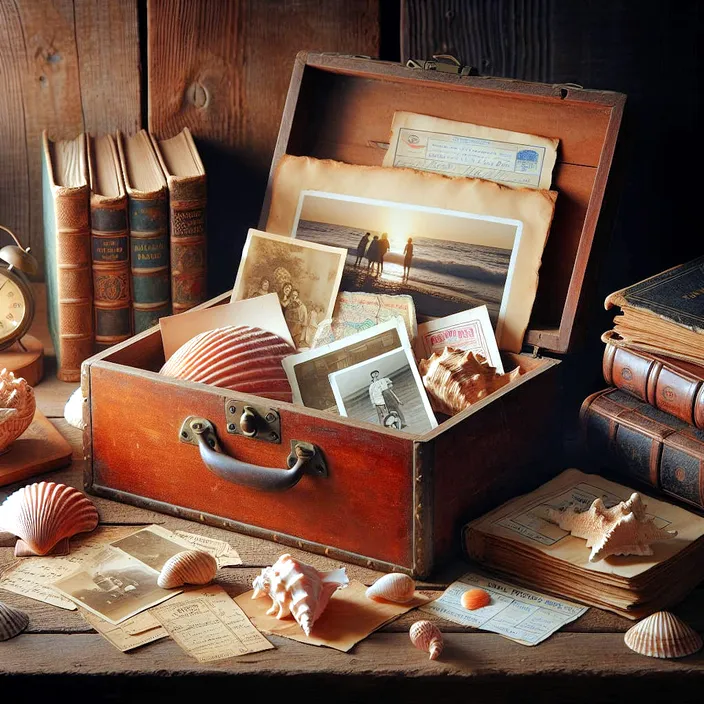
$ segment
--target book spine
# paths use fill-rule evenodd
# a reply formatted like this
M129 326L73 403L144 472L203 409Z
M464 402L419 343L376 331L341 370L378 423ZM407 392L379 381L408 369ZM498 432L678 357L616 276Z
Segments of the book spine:
M647 412L642 406L647 404L633 400L633 404L612 398L614 389L607 389L591 395L583 403L579 414L582 436L586 451L601 468L609 470L640 483L647 484L667 494L704 510L704 433L685 426L677 427L678 421L667 422L668 416L658 411Z
M94 198L91 203L91 222L94 318L96 348L100 350L131 337L132 327L127 206L126 197L113 201L102 201Z
M173 313L183 312L205 301L207 292L206 251L206 184L205 175L194 178L186 179L172 179L170 183L171 255L171 285Z
M603 358L603 374L606 382L683 421L700 428L704 428L704 382L700 379L676 369L664 362L641 352L636 352L607 343Z
M133 312L133 328L135 333L141 332L157 324L160 317L170 315L171 311L170 296L168 219L168 204L166 190L163 193L142 198L131 195L129 199L130 234L130 251L132 282Z

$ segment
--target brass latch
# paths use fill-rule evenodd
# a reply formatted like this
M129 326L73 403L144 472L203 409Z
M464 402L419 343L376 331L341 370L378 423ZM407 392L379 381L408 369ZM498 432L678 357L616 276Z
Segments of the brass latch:
M432 60L421 60L409 59L405 65L410 68L431 71L437 71L450 73L462 76L478 75L477 68L470 66L463 66L459 60L453 56L448 54L433 55Z
M278 411L274 408L257 405L231 398L226 398L224 404L226 429L228 434L240 435L270 443L277 444L281 443L281 420Z

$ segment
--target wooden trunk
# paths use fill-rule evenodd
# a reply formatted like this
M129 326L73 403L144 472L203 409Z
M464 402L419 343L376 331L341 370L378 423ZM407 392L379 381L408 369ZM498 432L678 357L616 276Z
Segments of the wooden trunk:
M280 542L375 568L427 576L458 547L461 524L520 492L534 487L559 466L550 450L559 444L559 361L538 353L505 354L506 368L522 367L523 376L423 435L411 435L298 406L158 375L164 360L159 329L154 328L85 361L82 376L86 404L85 450L92 460L84 483L89 492ZM561 146L554 182L559 194L555 219L543 261L538 296L525 342L552 352L566 352L570 346L625 98L619 94L494 79L454 76L350 57L302 54L297 59L272 166L272 175L282 154L309 155L362 164L381 164L394 110L406 110L559 138ZM273 493L238 485L207 469L196 448L181 436L184 421L193 415L211 422L223 453L248 463L284 469L295 443L312 443L326 466L326 474L308 474L289 490ZM275 435L243 436L229 411L248 404L279 422ZM203 305L217 305L229 300L227 293ZM266 220L269 197L261 217Z

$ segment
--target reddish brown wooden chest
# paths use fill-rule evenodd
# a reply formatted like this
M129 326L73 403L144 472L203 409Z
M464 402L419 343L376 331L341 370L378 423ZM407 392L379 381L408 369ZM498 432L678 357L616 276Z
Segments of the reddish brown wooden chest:
M559 361L547 355L570 351L581 304L587 296L586 282L597 229L608 229L600 215L625 100L622 94L493 78L459 76L359 58L302 53L296 60L271 171L284 154L305 155L367 165L381 165L394 111L404 110L561 139L553 185L559 193L555 216L541 268L538 294L524 343L533 353L506 354L506 367L522 366L524 376L422 436L404 434L309 409L195 383L164 378L157 373L164 360L158 327L86 360L82 370L83 390L87 396L85 450L91 461L84 485L91 493L250 534L368 566L426 576L458 547L462 523L521 491L534 487L551 470L549 449L559 438ZM296 443L313 444L318 452L307 473L291 488L273 492L241 485L206 467L183 422L192 416L211 421L220 451L249 464L284 469ZM238 423L245 404L254 407L260 425L256 437L245 437ZM229 299L227 293L203 305L216 305ZM261 219L265 223L270 196L268 192Z

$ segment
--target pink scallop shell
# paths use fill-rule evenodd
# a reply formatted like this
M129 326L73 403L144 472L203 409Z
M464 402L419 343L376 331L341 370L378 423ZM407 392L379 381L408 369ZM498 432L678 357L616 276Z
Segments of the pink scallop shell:
M159 372L168 376L212 385L276 400L292 402L291 388L282 365L282 360L296 351L283 340L274 334L259 329L245 326L227 326L199 334L179 348Z
M83 493L72 487L52 482L40 482L23 487L9 496L0 507L0 528L10 532L19 537L35 555L47 555L59 541L77 534L94 530L98 526L99 518L97 510L93 504Z

